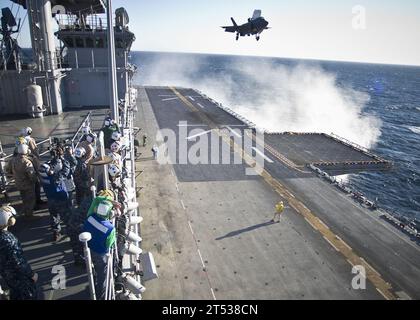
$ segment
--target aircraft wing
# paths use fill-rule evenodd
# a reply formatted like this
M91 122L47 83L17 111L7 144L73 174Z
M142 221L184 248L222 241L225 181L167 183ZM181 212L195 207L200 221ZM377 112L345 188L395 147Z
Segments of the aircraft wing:
M237 31L237 27L233 26L224 26L220 27L225 29L225 32L235 32Z

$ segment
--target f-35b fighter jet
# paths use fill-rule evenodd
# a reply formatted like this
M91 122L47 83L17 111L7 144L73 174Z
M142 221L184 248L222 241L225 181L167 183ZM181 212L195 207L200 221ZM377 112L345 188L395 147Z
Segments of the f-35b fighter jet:
M251 35L255 35L257 42L260 38L260 34L266 29L270 28L266 26L269 24L261 15L261 10L254 10L252 18L249 18L247 23L243 24L239 26L231 16L231 20L234 26L222 26L225 30L225 32L236 32L236 40L238 40L240 36Z

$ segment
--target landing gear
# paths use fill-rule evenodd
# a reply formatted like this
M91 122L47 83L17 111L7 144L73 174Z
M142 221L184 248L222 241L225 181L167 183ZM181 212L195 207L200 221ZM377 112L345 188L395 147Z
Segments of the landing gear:
M237 32L236 36L236 40L237 42L239 38L239 34Z
M257 42L258 40L259 42L260 37L258 34L256 37Z

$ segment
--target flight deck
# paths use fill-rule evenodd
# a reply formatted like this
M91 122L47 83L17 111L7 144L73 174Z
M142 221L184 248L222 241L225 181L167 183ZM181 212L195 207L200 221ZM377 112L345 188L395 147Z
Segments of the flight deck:
M253 169L240 145L231 143L233 136L244 136L253 130L251 123L229 112L203 94L191 89L163 87L139 87L135 125L148 135L149 141L145 148L140 145L137 163L140 211L145 221L141 224L142 249L153 253L160 278L145 283L146 289L142 299L399 299L420 299L420 247L416 241L383 221L378 212L367 209L309 169L308 164L323 161L338 162L383 161L379 157L342 142L334 137L315 134L264 134L265 145L254 142L254 146L264 153L264 171L257 175L248 175L246 169ZM35 272L39 273L42 292L45 299L88 299L87 278L85 271L72 265L72 256L67 237L54 245L51 240L48 211L44 208L34 213L40 218L33 221L19 220L14 229ZM16 133L24 126L31 126L37 141L56 136L63 138L72 136L89 110L72 110L61 115L35 119L6 119L1 121L0 135L8 154L12 149ZM180 162L183 150L179 140L169 164L153 160L151 149L152 144L163 145L157 138L163 129L169 129L185 140L189 154L199 138L207 135L215 140L221 150L226 150L231 157L228 163L223 163L223 153L214 158L217 163ZM55 276L51 269L56 265L65 265L68 278L66 290L53 290L51 280ZM367 278L365 289L353 289L353 265L365 266ZM285 201L286 207L279 223L273 223L274 206L280 200ZM92 110L94 129L100 129L107 109ZM11 189L11 203L18 204L17 194ZM207 147L210 159L212 150L210 143ZM235 153L243 162L235 163ZM337 150L332 156L327 150ZM181 135L183 129L187 137Z
M245 161L241 164L203 164L185 163L159 164L148 159L149 151L145 150L141 200L142 213L151 223L144 225L142 231L145 235L143 245L149 250L156 252L161 281L151 283L145 297L154 299L163 298L270 299L351 299L380 298L395 299L420 297L417 284L420 279L420 251L417 243L382 220L377 212L366 209L333 185L321 179L306 166L311 163L322 162L344 163L349 162L359 163L388 162L337 137L315 134L286 134L265 134L264 172L258 176L247 176L244 169L251 167ZM196 90L181 88L148 87L139 89L141 127L153 138L160 129L172 129L178 134L182 123L188 123L187 138L195 136L197 127L208 134L220 134L220 144L229 143L221 132L228 127L243 137L251 123L227 111L219 104ZM368 282L375 290L355 290L351 288L352 269L355 264L366 267ZM288 204L280 224L271 223L274 205L281 199ZM292 138L296 147L305 146L304 151L285 146ZM214 175L212 166L217 166L223 173ZM232 153L244 154L237 145ZM199 139L187 142L190 148ZM337 150L330 155L327 150ZM320 146L313 145L318 141Z

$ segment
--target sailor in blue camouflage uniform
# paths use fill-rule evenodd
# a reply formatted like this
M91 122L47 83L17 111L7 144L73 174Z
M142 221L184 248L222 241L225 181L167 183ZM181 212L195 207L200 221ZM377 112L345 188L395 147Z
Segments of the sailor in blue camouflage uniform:
M8 231L8 227L13 226L16 222L15 218L16 212L14 208L8 205L0 206L0 276L2 277L10 291L10 300L33 300L37 299L37 286L36 288L37 275L33 271L23 255L23 251L17 238L12 233Z
M56 167L54 168L47 163L43 163L40 168L39 171L41 183L48 200L48 207L51 219L51 226L53 230L53 238L55 242L61 239L61 231L62 227L61 224L63 220L67 223L67 218L70 218L71 211L68 200L69 196L59 179L57 182L56 174L58 173L55 171L60 169Z
M71 199L73 189L74 191L74 186L70 187L68 182L73 180L73 177L71 173L71 167L70 163L66 160L65 156L65 152L62 146L59 146L51 151L52 159L47 163L52 169L54 173L54 181L59 185L63 185L67 194L67 198L69 203L67 207L61 213L61 220L66 224L69 217L68 213L71 210L67 210L72 206Z
M70 207L74 206L73 205L73 196L75 188L74 183L74 175L76 168L77 164L77 160L74 154L74 150L73 150L72 146L66 146L65 149L64 155L64 159L68 162L70 170L70 172L68 176L67 177L68 184L69 202Z

